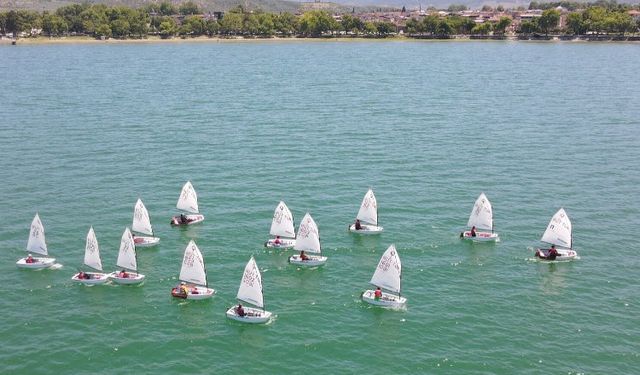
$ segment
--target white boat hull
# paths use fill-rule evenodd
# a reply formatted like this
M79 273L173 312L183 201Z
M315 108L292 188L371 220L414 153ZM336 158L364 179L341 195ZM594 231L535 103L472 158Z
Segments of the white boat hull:
M570 261L577 258L577 252L573 250L569 249L557 248L558 255L553 259L548 258L548 254L550 249L537 249L535 255L539 260L544 261L552 262L553 261L557 262L562 261Z
M19 259L16 263L17 267L21 268L30 269L41 269L48 268L55 264L55 258L51 258L33 257L35 262L31 263L27 263L25 258Z
M241 322L246 323L259 324L268 322L271 319L272 313L268 311L261 310L256 308L243 306L243 309L246 315L242 317L236 314L236 305L228 309L226 313L227 318Z
M143 247L149 247L157 245L160 241L161 240L157 237L143 236L135 236L134 239L134 243L136 248Z
M289 258L289 263L299 266L308 267L312 267L321 266L325 264L327 260L327 257L322 256L308 255L308 260L302 260L299 255L294 255Z
M90 272L84 272L91 277L88 279L82 279L78 278L79 274L75 274L71 279L72 281L81 283L87 285L94 285L106 283L109 279L109 274L101 273Z
M141 274L131 273L128 274L128 277L123 278L118 276L119 272L114 272L109 275L109 279L117 284L124 285L132 285L141 283L145 280L145 275Z
M294 239L284 239L280 238L280 244L276 244L274 239L269 239L269 240L265 242L264 246L268 248L279 248L284 249L291 248L295 246L296 240Z
M351 224L349 228L349 231L354 233L363 234L378 234L383 232L383 227L366 224L361 224L361 229L357 230L355 228L355 224Z
M361 296L362 300L373 305L384 307L393 308L401 308L405 306L407 300L405 297L399 296L393 294L382 292L382 296L378 299L375 298L375 290L367 290Z
M173 216L171 220L171 225L178 226L191 225L199 223L203 221L204 221L204 215L200 214L188 214L184 216L187 218L187 223L182 223L180 219L181 219L180 215Z
M194 286L190 285L188 288L188 292L186 295L180 292L176 287L172 288L171 294L173 297L191 300L199 300L211 298L215 294L215 290L211 288L208 288L200 286Z
M499 240L499 236L497 233L485 232L476 231L476 236L471 236L471 232L469 231L464 231L462 234L461 238L465 240L470 240L476 242L488 242L493 241L497 242L501 240Z

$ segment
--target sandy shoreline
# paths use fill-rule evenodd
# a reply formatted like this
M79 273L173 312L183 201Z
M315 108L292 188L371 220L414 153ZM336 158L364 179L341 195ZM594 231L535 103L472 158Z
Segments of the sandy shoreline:
M423 42L427 41L432 42L467 42L471 41L475 42L479 41L490 42L518 41L527 42L544 42L548 43L563 42L587 42L592 43L596 42L635 43L639 42L633 40L625 41L599 40L601 41L575 40L520 40L516 38L504 39L478 39L467 37L462 37L447 39L428 39L414 38L402 36L394 36L386 38L344 37L316 38L302 38L294 37L284 38L280 37L260 38L228 37L224 38L220 37L213 37L201 36L193 38L184 38L176 37L168 39L163 39L157 36L149 36L143 39L112 39L101 40L86 36L52 37L39 36L39 37L20 38L16 41L18 45L40 45L63 44L145 44L168 43L256 43L301 42L305 43L314 42L318 43L327 42ZM0 45L11 45L12 39L2 38L0 41Z

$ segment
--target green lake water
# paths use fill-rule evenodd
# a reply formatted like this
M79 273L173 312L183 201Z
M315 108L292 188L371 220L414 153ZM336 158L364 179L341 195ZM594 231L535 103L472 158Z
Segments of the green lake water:
M640 323L639 258L634 234L640 226L640 48L635 44L472 42L317 42L259 43L233 43L0 46L0 205L5 219L0 230L0 336L0 372L8 374L238 373L407 374L635 374L640 366ZM91 224L95 229L106 271L114 270L120 236L131 221L135 199L143 198L161 245L138 251L139 270L148 277L142 287L76 285L69 279L82 264L85 236ZM299 269L286 263L291 252L264 250L274 207L284 199L298 221L308 211L317 222L327 265L320 269ZM383 250L395 243L403 263L403 294L409 299L405 312L376 309L360 301ZM244 265L253 254L262 272L265 304L276 318L267 326L246 326L224 318L235 298ZM209 301L187 302L171 299L170 288L176 284L183 252L190 238L195 239L205 258L210 284L218 293ZM582 259L569 263L544 264L531 260L548 220L562 206L573 221L574 247ZM485 192L493 204L495 226L503 241L496 244L468 244L458 239L479 192ZM35 272L16 269L15 261L24 256L30 222L37 211L44 223L49 250L63 268ZM361 238L346 232L368 187L376 192L383 235ZM205 222L185 229L168 225L181 188L187 179L194 183Z

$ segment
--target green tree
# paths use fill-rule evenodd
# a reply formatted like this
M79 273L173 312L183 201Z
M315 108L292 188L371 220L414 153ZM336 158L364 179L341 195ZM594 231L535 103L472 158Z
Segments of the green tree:
M168 16L177 14L178 12L177 8L171 3L167 1L164 1L160 4L159 9L159 13L164 16Z
M197 16L188 16L183 19L181 27L179 29L179 35L190 35L197 36L204 35L206 31L206 26L205 22L201 17Z
M110 26L112 31L112 35L117 38L123 38L127 37L130 33L130 26L129 22L122 18L119 18L112 21L111 20Z
M192 1L187 1L179 6L179 13L183 15L192 15L201 14L201 12L197 4L196 4Z
M553 30L557 28L560 20L560 12L555 9L546 9L542 14L538 21L538 26L540 30L546 34Z
M274 17L274 27L277 33L288 36L288 35L292 35L296 32L298 25L298 21L297 17L292 14L287 12L282 13Z
M496 11L500 12L504 12L505 10L505 9L503 5L499 5L496 7Z
M481 11L486 12L491 12L493 11L493 7L492 7L488 5L483 5L481 9Z
M314 37L319 37L326 33L338 30L340 29L340 25L333 18L328 12L320 10L313 10L304 13L300 18L299 25L299 31L302 35Z
M379 22L377 23L376 24L377 30L379 35L387 36L388 35L395 34L396 32L396 27L393 23L389 22Z
M436 15L427 15L422 21L422 28L424 32L427 32L431 34L436 34L437 32L438 27L439 23L439 17Z
M364 25L364 33L368 35L376 35L378 32L378 30L374 22L365 22Z
M406 21L406 32L409 34L415 34L423 32L423 24L414 18L412 18Z
M566 23L566 27L567 31L575 35L582 35L586 33L586 25L582 18L582 14L578 13L571 13L567 15Z
M100 24L96 29L94 34L98 37L102 37L109 38L113 35L111 29L108 24L104 23L105 24Z
M585 25L586 31L595 31L596 33L600 33L604 31L605 25L605 20L607 16L607 11L605 8L596 6L587 8L583 13L583 18Z
M243 29L243 18L242 14L233 12L229 12L219 21L220 32L225 35L236 35L241 33Z
M483 22L485 23L478 24L471 30L472 34L481 35L487 35L492 31L492 27L491 23L487 22Z
M507 27L511 25L512 21L509 17L504 16L500 18L500 20L495 24L494 29L494 31L498 33L503 34L505 33Z
M61 7L56 10L56 14L64 19L68 26L70 32L83 33L84 29L83 20L81 14L91 6L87 3L83 4L73 4Z
M177 25L173 19L172 18L168 18L161 22L159 29L159 32L162 39L167 39L172 37L176 34L177 30Z
M42 19L42 28L44 33L48 35L57 36L63 35L68 30L68 26L63 18L55 14L51 14L44 12Z
M441 19L443 20L439 20L436 31L437 35L442 36L447 36L452 34L454 29L450 24L447 19Z
M205 23L206 32L208 36L210 36L217 35L219 31L219 26L218 22L214 19L208 19Z
M534 33L538 31L538 24L537 19L533 19L531 20L526 20L521 23L520 28L520 32L526 34L530 34Z

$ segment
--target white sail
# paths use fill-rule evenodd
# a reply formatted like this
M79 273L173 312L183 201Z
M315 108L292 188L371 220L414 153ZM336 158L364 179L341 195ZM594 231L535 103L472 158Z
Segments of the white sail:
M244 272L237 295L237 299L249 303L258 307L263 308L264 306L261 275L257 265L253 257L252 256L245 268Z
M98 242L92 227L91 226L86 238L86 243L84 259L84 264L98 271L102 271L102 265L100 257L99 248Z
M148 235L153 235L153 229L150 222L150 218L147 210L141 199L138 199L135 206L134 211L133 221L131 229L133 231L141 233Z
M192 239L187 246L184 253L179 279L183 281L203 286L207 286L207 277L203 257L199 249Z
M571 249L572 245L572 225L570 220L564 209L562 207L552 218L548 226L541 239L541 241L558 246Z
M293 249L300 251L306 251L310 253L321 253L321 249L318 228L315 222L308 212L303 218L299 226L295 244Z
M199 213L198 201L196 192L193 186L190 181L187 181L183 187L177 204L177 208L184 211L192 213Z
M122 236L121 241L119 252L116 265L119 267L135 271L137 271L137 264L134 241L129 228L126 228Z
M399 256L394 245L390 245L381 258L370 282L372 284L379 287L393 292L400 293L401 287L401 264Z
M31 252L43 255L48 255L48 251L47 246L45 240L45 233L43 225L37 212L31 224L29 237L26 250L29 252Z
M295 232L294 225L293 216L291 212L283 201L281 201L276 208L274 212L272 223L270 231L270 234L274 236L280 236L290 238L295 238Z
M370 224L377 226L378 220L377 201L373 192L370 188L365 195L362 202L358 213L356 218L362 222Z
M493 228L492 205L483 192L477 199L475 203L469 218L467 225L469 228L474 226L478 229L490 230L491 232Z

